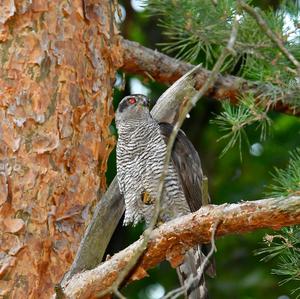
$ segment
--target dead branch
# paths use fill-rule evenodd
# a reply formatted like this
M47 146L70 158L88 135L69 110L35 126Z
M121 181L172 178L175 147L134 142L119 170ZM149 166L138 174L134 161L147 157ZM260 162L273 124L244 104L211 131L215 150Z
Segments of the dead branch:
M144 77L152 78L156 81L166 84L170 84L176 81L186 73L191 70L194 66L161 53L156 50L149 49L135 42L124 39L121 39L121 43L123 48L123 65L121 69L126 72L141 75ZM253 82L242 79L242 78L229 75L219 75L213 87L208 90L205 96L218 100L229 100L234 104L238 102L241 95L250 94L254 95L258 98L262 93L270 88L267 84L263 84L259 82ZM210 75L211 71L200 67L195 77L195 88L200 89L204 84ZM272 108L276 111L299 116L300 114L300 109L297 110L293 107L279 101ZM280 97L287 101L294 98L292 94L284 94Z
M215 223L220 222L214 235L217 237L232 234L248 232L263 228L267 228L278 229L284 226L300 224L300 196L292 196L287 198L270 198L236 204L211 205L203 207L197 212L181 217L162 225L151 233L150 240L147 248L133 272L129 281L141 279L147 275L146 271L164 260L168 260L174 268L178 266L182 260L186 250L199 243L205 243L210 242L211 234L211 229ZM89 270L79 274L74 275L64 288L64 293L67 298L87 298L110 287L117 278L119 273L126 265L135 251L142 241L140 239L128 247L115 255L109 260L101 264L93 270Z
M113 233L125 209L125 205L119 190L117 179L115 178L97 205L94 212L93 217L85 232L78 249L77 253L69 271L65 275L61 283L63 285L67 281L75 274L85 269L91 269L97 266L101 261Z

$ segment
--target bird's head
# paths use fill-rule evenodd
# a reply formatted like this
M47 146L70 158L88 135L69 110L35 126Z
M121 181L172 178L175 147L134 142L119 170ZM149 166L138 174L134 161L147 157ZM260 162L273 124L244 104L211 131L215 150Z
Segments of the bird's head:
M151 117L149 109L150 102L148 98L144 95L140 94L135 94L124 97L119 104L117 109L115 118L117 126L122 122L125 121L139 121L146 120Z

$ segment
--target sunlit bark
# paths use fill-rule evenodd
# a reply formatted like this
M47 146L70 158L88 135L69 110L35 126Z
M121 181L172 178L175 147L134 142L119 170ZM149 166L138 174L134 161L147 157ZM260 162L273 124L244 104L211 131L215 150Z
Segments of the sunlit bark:
M112 1L66 1L62 0L48 1L6 1L1 1L0 19L0 218L0 298L48 298L53 291L53 285L58 282L69 267L72 261L86 224L90 217L91 208L106 186L105 178L106 164L109 154L115 143L109 131L109 125L113 117L112 100L112 87L116 70L121 64L121 52L118 46L118 37L114 26Z
M215 236L218 237L227 235L254 231L258 229L265 228L279 229L281 227L300 223L300 196L292 196L287 198L269 198L261 200L244 202L236 204L211 205L206 206L194 213L181 217L162 225L151 233L150 240L147 247L127 281L142 279L147 275L146 271L164 260L168 260L173 267L177 267L182 261L187 250L199 243L207 243L211 241L212 229L215 224L216 226ZM112 286L118 275L131 259L141 242L141 238L94 269L74 275L71 279L65 286L64 291L67 298L75 299L94 298L95 294L103 293Z

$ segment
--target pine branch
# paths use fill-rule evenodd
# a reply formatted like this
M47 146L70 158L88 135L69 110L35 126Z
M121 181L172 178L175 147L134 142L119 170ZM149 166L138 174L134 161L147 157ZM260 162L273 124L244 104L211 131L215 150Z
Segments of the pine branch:
M292 53L288 51L283 42L271 29L261 15L258 8L255 9L243 1L242 0L238 0L238 5L256 20L257 23L265 34L269 37L272 41L280 50L291 62L296 68L297 69L298 77L300 76L300 64L299 62Z
M282 228L280 232L273 234L269 234L265 235L264 240L264 247L256 250L255 255L262 255L261 261L267 262L271 260L277 265L271 271L271 273L282 277L283 279L279 282L279 286L292 281L300 282L300 241L299 237L300 233L300 228L299 224L294 226ZM289 290L291 294L295 294L296 298L300 298L300 288L298 287Z
M194 67L193 65L173 58L157 51L152 50L132 41L121 39L121 43L123 48L123 63L122 70L129 73L141 75L144 77L156 80L158 82L166 84L170 84L174 82ZM232 104L237 104L241 95L254 95L259 102L261 100L260 96L270 89L270 85L257 82L253 82L245 80L242 78L229 75L219 75L213 87L209 89L205 95L216 100L230 100ZM300 114L300 109L290 105L286 104L295 97L294 94L290 94L283 91L277 91L283 101L277 101L271 108L276 111L299 116ZM210 74L210 71L200 67L195 78L195 88L199 90L203 86ZM270 96L270 102L272 99Z
M164 260L170 261L172 266L176 267L186 251L197 244L210 242L211 236L211 229L215 223L219 223L215 233L216 237L232 234L249 232L264 228L278 229L284 226L300 224L300 196L295 196L284 198L270 198L236 204L211 205L203 207L197 212L181 217L162 225L151 233L150 241L144 254L140 259L137 266L132 273L128 281L141 279L147 275L146 271ZM142 243L141 239L134 243L94 269L83 272L74 276L63 289L66 298L88 298L110 287L117 278L119 273L126 265L137 247Z

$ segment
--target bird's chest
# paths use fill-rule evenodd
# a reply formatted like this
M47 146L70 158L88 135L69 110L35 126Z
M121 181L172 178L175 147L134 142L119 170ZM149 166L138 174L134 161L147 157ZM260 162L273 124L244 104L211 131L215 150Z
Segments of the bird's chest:
M119 140L117 150L118 174L120 174L120 178L124 184L125 191L126 190L132 189L132 185L135 184L135 187L144 187L151 184L155 181L155 174L157 174L162 167L166 148L165 144L156 127L151 127L151 126L127 135L129 136L122 136Z
M125 219L125 223L135 222L136 224L140 219L145 218L147 224L152 219L153 207L153 203L159 197L158 188L164 165L166 150L166 145L160 133L159 128L153 127L147 127L140 131L129 135L124 134L119 137L117 149L117 161L118 179L121 192L124 196L126 208ZM170 162L168 169L168 173L165 178L164 190L161 201L161 213L160 218L166 221L173 218L182 210L181 208L184 197L181 187L174 165ZM145 193L150 200L149 200L144 198Z
M159 138L149 138L152 136L144 136L142 137L138 136L134 136L128 140L124 140L118 150L119 161L124 168L129 171L128 175L131 175L133 173L138 173L142 174L150 168L151 171L152 165L159 164L163 157L165 145L160 142Z

